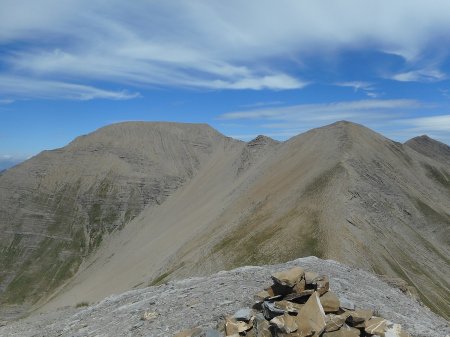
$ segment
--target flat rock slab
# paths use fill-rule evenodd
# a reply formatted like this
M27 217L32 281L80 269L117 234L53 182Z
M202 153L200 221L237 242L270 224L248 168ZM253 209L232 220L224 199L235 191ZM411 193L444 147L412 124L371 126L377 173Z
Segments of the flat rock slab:
M368 309L393 322L401 324L413 337L440 337L450 334L450 329L447 322L397 289L390 286L375 276L362 270L352 268L330 260L323 260L313 257L307 257L284 264L259 267L244 267L226 272L220 272L209 277L194 278L170 282L165 285L129 291L119 295L113 295L94 305L77 309L72 307L62 308L57 311L43 314L36 314L24 319L10 323L0 328L0 336L23 337L44 337L69 336L73 337L98 336L129 336L170 337L183 330L195 328L198 324L205 331L216 326L217 322L223 321L223 315L232 315L241 308L250 307L254 304L254 295L262 289L270 285L270 274L297 266L330 277L330 289L340 298L345 298L354 303L357 309ZM150 320L141 320L144 312L157 312L157 316Z

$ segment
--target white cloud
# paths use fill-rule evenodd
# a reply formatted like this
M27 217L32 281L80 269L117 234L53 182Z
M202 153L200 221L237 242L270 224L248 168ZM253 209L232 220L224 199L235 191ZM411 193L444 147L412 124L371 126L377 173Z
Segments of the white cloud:
M400 120L396 122L404 124L409 125L416 130L421 130L425 133L430 132L432 133L437 132L446 132L450 136L450 115L438 115L436 116L424 117L405 119L407 120Z
M439 89L440 92L444 97L449 98L450 98L450 90L446 89Z
M328 0L307 1L287 0L281 4L270 0L228 1L211 0L185 1L177 0L160 2L139 0L132 1L70 0L66 1L52 0L3 0L0 5L0 45L19 41L21 49L17 51L14 43L8 49L9 53L2 61L6 63L11 75L38 78L55 82L86 83L93 81L110 81L131 86L172 86L217 89L267 89L282 90L303 87L308 81L293 75L282 66L283 61L302 59L303 55L332 55L336 51L347 48L354 50L368 48L402 55L411 64L411 75L398 74L398 79L413 79L415 62L438 37L450 36L449 0L403 0L393 1L345 0L337 2ZM368 90L367 95L374 96L376 92ZM435 74L421 75L436 78Z
M336 120L349 119L379 119L386 118L386 114L392 116L392 111L386 113L387 110L415 109L423 106L423 104L415 100L398 99L400 100L366 100L339 102L315 104L304 104L289 106L237 111L223 114L217 117L222 120L269 120L295 122L331 122Z
M443 115L435 115L424 117L408 117L390 120L389 123L392 127L391 131L387 132L387 136L402 140L406 140L421 135L426 134L432 138L450 145L450 115Z
M317 104L304 104L280 107L268 107L257 109L242 110L221 114L218 119L224 121L223 127L229 122L237 122L246 123L248 129L251 124L253 129L265 130L264 134L280 139L286 139L312 128L318 127L341 120L347 120L365 125L387 136L400 141L404 141L417 135L426 134L445 143L450 143L450 115L435 115L424 117L413 117L419 109L423 113L437 107L414 100L374 100L349 101ZM247 140L254 138L254 134L248 134L240 133L235 136L240 139Z
M103 99L122 100L135 98L139 96L139 93L129 93L126 91L113 91L105 90L89 86L55 81L39 80L27 78L10 76L4 76L0 75L0 92L12 96L24 98L67 99L82 100Z
M435 82L444 80L448 77L444 73L436 69L423 69L396 74L391 78L397 81L406 82Z
M249 104L244 104L239 107L248 108L252 108L270 106L274 106L279 105L283 103L282 101L264 101L260 102L257 102Z
M368 82L360 81L352 81L348 82L341 82L335 83L335 85L343 87L348 87L353 88L355 92L362 91L368 96L372 98L376 98L380 96L380 93L377 92L373 84Z

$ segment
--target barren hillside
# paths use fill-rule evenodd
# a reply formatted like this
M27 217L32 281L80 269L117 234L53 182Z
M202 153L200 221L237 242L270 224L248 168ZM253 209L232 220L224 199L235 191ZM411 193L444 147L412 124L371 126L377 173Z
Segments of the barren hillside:
M0 178L0 300L4 311L10 305L19 304L28 305L47 295L73 275L84 258L96 250L106 235L122 228L145 208L162 204L167 197L192 178L205 161L220 147L229 142L240 143L228 139L206 125L163 123L121 123L100 129L90 135L79 137L66 147L51 151L45 151L20 165L3 173ZM13 306L11 310L21 310Z
M54 153L53 167L46 163L39 172L45 173L45 186L69 186L77 191L69 194L77 202L64 204L65 224L53 235L52 227L24 214L20 202L11 191L30 190L25 195L40 196L33 160L5 173L0 179L0 187L8 186L8 192L2 192L1 198L16 208L4 206L1 225L13 234L0 240L8 248L16 237L21 238L18 248L25 246L19 222L29 222L29 228L37 229L51 245L60 244L62 235L70 235L72 228L83 228L84 237L69 236L72 245L86 245L76 249L61 249L56 260L65 263L67 255L81 257L72 265L72 273L81 262L79 270L62 288L52 294L44 310L85 301L97 301L111 294L145 286L159 284L175 278L203 275L244 265L284 262L298 257L311 255L333 259L377 273L400 277L416 288L423 302L444 317L449 317L449 278L450 170L447 145L421 137L402 144L394 142L360 125L341 122L312 130L282 143L260 136L247 144L222 136L207 126L168 124L123 124L109 127L77 140L65 148ZM148 195L133 210L133 219L125 217L131 202L122 202L136 195ZM7 275L34 275L29 264L20 262L21 272L12 264ZM113 168L122 173L114 175L115 187L103 187L102 183ZM98 250L94 248L96 228L103 228ZM51 200L59 188L53 187L43 200ZM53 204L47 214L56 214L60 201ZM102 133L109 130L114 135L104 142ZM8 299L15 291L9 285L4 294ZM127 196L116 201L115 190L121 191ZM101 210L101 216L92 217L92 208ZM33 177L18 185L20 175ZM32 201L31 205L41 210L43 203ZM114 129L121 129L120 137L115 137ZM17 252L17 261L26 261ZM118 217L108 218L120 209ZM42 295L42 289L36 288L35 293ZM102 219L98 225L91 219Z

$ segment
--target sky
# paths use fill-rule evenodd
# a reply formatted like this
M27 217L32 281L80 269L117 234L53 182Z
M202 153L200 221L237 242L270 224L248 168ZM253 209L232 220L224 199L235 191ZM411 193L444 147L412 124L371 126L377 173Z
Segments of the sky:
M413 137L424 134L450 145L450 0L421 1L417 0L313 0L246 0L178 0L164 1L142 0L0 0L0 170L45 150L64 146L74 138L108 124L132 120L207 123L226 135L248 141L261 133L282 141L312 128L343 120L364 124L391 139L403 142Z

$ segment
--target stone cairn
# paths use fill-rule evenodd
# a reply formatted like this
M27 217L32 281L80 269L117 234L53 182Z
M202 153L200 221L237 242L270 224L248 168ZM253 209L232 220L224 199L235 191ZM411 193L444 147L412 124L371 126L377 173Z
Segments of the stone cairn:
M253 308L242 308L232 315L226 316L223 322L219 323L218 328L205 331L199 328L184 330L178 333L173 337L238 337L242 336L255 337L370 337L410 337L399 324L395 324L383 318L375 316L372 310L357 309L351 301L344 299L340 300L329 288L329 276L321 276L313 272L305 272L301 267L295 267L289 270L272 274L273 285L256 294L255 298L256 302Z

